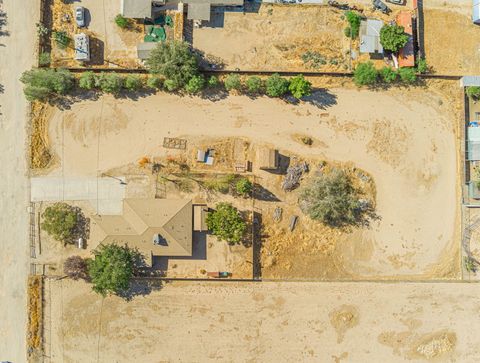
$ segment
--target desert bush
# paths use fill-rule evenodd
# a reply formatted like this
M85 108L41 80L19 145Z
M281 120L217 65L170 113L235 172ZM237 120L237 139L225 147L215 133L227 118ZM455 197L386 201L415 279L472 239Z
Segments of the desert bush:
M156 89L161 89L163 84L163 82L161 78L156 76L150 76L147 80L147 85L149 88Z
M355 84L359 86L366 85L374 85L377 81L378 74L372 62L367 62L365 63L359 63L356 67L354 71L354 80Z
M242 196L246 197L251 195L253 189L253 185L251 181L247 178L245 177L241 177L243 178L238 179L235 184L235 189L236 193Z
M219 86L220 84L219 78L213 75L211 76L210 76L207 83L208 87L213 88L215 88Z
M79 256L70 256L65 260L63 268L64 273L70 278L74 280L82 279L86 280L88 279L88 275L87 260Z
M201 75L198 75L194 76L190 79L185 87L185 89L188 93L192 94L196 94L202 91L205 86L205 78Z
M416 64L417 72L421 74L423 74L428 73L429 69L428 65L425 59L423 58L421 58L417 60Z
M32 69L23 73L20 79L23 84L24 82L24 92L27 99L31 101L36 100L45 101L51 96L67 94L73 87L74 83L74 77L68 70L62 69Z
M163 84L166 91L173 92L179 89L179 87L178 83L174 80L170 79L166 79Z
M125 29L129 27L130 26L130 22L129 19L125 18L123 15L119 14L117 15L116 15L115 19L114 19L117 26L123 29Z
M55 203L54 205L48 206L42 214L41 228L56 240L66 243L75 243L72 239L77 222L77 213L72 206L65 203Z
M239 212L235 207L228 203L219 203L214 210L207 215L206 222L207 226L212 233L217 236L220 240L224 240L230 244L240 243L246 230L246 224Z
M266 82L266 94L271 97L280 97L284 95L288 92L289 82L288 80L282 77L277 73L275 73L268 78Z
M398 72L400 77L401 81L405 83L411 84L415 82L417 78L414 68L405 67L401 67Z
M262 92L263 88L263 82L261 78L257 76L252 76L247 79L246 83L247 91L252 94L257 94Z
M53 38L55 42L59 48L63 49L67 48L71 41L71 39L67 33L68 32L62 31L53 31Z
M380 71L380 75L382 79L385 83L392 83L396 81L398 76L398 74L395 70L390 67L383 67Z
M50 64L51 60L51 56L49 52L43 52L39 54L39 65L44 66L46 66Z
M83 89L90 90L94 89L96 86L96 79L95 75L93 71L86 71L81 74L79 80L79 87Z
M297 76L290 79L290 80L288 89L295 98L299 99L303 97L303 96L307 96L311 95L311 83L305 79L303 75L299 75Z
M96 78L96 84L102 91L106 93L110 93L115 95L119 93L122 89L124 85L124 78L116 73L106 73L102 72Z
M139 91L143 86L143 81L141 77L137 75L130 74L125 77L124 84L125 89L129 90L130 91Z
M227 75L224 81L224 85L228 92L229 91L233 90L240 91L242 88L242 84L239 75L235 74L231 74Z

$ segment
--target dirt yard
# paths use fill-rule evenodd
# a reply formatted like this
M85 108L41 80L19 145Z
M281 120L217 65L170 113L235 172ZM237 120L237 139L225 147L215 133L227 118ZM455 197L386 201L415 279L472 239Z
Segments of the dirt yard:
M170 283L160 290L128 302L116 297L102 298L90 291L90 287L82 282L48 280L46 284L47 320L46 362L129 362L133 360L145 362L313 362L402 362L421 361L444 362L468 362L480 359L479 345L480 321L478 317L480 286L476 284L440 283L434 284L346 283Z
M480 68L480 27L472 23L471 17L472 11L472 2L468 0L445 1L439 0L422 1L424 2L424 33L426 60L436 73L443 74L466 75L477 75Z
M456 122L459 114L453 112L454 101L444 98L434 88L418 89L399 89L381 92L335 89L318 91L300 107L278 100L261 97L255 100L242 96L233 96L214 102L198 98L181 98L177 96L162 94L140 98L136 101L105 96L96 101L84 101L73 104L69 110L52 112L49 129L56 167L49 175L90 176L135 162L144 156L166 156L169 152L162 147L163 137L182 137L194 143L207 138L243 137L256 143L270 145L287 155L299 155L313 159L349 163L370 175L376 185L378 221L374 221L370 228L347 233L324 230L304 216L300 218L298 228L292 233L285 232L285 227L268 230L264 242L264 278L430 278L458 278L460 268L458 223ZM299 142L298 135L309 135L315 140L311 147ZM263 171L257 177L272 180L272 175ZM269 218L273 205L265 208L265 218ZM295 197L277 194L279 200Z

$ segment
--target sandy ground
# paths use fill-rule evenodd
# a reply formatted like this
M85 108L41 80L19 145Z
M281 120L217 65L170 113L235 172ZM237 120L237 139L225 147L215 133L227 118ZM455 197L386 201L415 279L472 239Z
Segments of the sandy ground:
M471 17L472 9L472 2L468 0L445 1L437 0L424 1L424 27L425 49L427 63L431 66L436 73L443 74L468 75L477 75L480 68L480 60L479 56L480 48L480 27L472 23Z
M103 300L84 283L65 280L56 281L50 280L47 284L47 344L51 349L49 362L129 362L133 360L145 362L336 362L472 362L480 359L479 334L480 285L449 283L428 284L348 283L172 283L144 297L138 297L129 303L116 297L108 297Z
M380 93L368 91L334 89L317 93L310 101L296 107L279 100L264 98L252 100L244 96L232 96L217 102L196 98L185 98L162 94L140 98L136 102L126 99L115 99L109 96L101 97L99 101L83 101L72 105L70 111L54 111L50 123L50 134L57 167L49 175L81 176L96 176L98 171L107 170L134 162L144 156L163 156L166 150L161 147L163 137L228 137L243 136L259 143L268 143L280 149L322 159L351 162L372 176L377 187L377 212L381 219L373 223L370 229L359 231L338 241L335 259L342 267L345 276L367 278L408 275L426 278L458 277L459 263L458 251L459 239L455 237L457 212L456 175L457 169L455 135L456 120L451 112L452 108L431 90L427 92L421 89L395 90ZM301 144L294 138L293 134L308 134L318 141L311 148ZM309 263L315 263L315 255Z
M1 85L0 100L0 157L2 181L0 185L0 296L0 360L8 360L14 362L24 362L26 358L25 349L26 303L26 280L28 272L28 187L26 153L27 104L23 96L21 85L18 80L22 72L34 63L33 52L35 27L39 6L38 1L0 0L0 9L7 13L7 25L2 27L2 31L8 31L10 36L0 36L0 81Z

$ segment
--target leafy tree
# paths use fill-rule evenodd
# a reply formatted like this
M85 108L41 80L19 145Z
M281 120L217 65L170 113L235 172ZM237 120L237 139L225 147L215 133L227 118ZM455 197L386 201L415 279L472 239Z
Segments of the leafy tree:
M209 230L221 240L224 240L231 244L239 243L244 235L246 228L246 224L239 212L235 207L228 203L218 203L215 210L209 213L206 219L206 223Z
M124 78L116 73L106 73L102 72L96 79L96 83L101 90L106 93L110 93L115 95L120 92L124 85Z
M87 260L79 256L69 256L64 263L64 273L70 278L74 280L82 279L87 280L88 278L87 264Z
M224 81L225 89L226 87L227 91L235 90L240 91L242 87L242 84L240 78L238 74L228 74Z
M424 74L428 72L429 70L428 64L424 58L422 58L417 60L417 71L422 74Z
M404 27L396 25L389 25L387 24L382 27L380 31L380 41L384 49L391 51L395 53L397 52L407 44L409 37L404 31Z
M41 228L56 240L66 243L75 243L72 239L77 222L77 212L69 205L65 203L55 203L54 205L48 206L42 214Z
M176 41L170 42L159 42L156 48L152 50L149 57L145 62L151 73L163 75L165 78L176 82L177 87L184 87L192 77L198 74L199 69L197 57L191 51L188 43Z
M188 93L192 94L196 94L200 92L201 92L205 85L205 78L201 75L197 75L195 76L194 76L190 79L185 87L185 89Z
M164 81L164 86L167 91L171 92L176 91L179 87L178 83L174 80L170 79L168 79Z
M113 244L102 245L93 252L94 258L88 261L88 274L93 284L92 289L103 296L110 294L120 294L128 289L135 270L135 265L138 255L136 251L132 250L126 246L120 246Z
M95 75L93 71L86 71L81 74L79 80L79 87L83 89L90 90L94 89L96 85L96 79Z
M343 171L339 169L335 169L329 173L323 174L318 177L308 186L301 190L299 199L302 211L307 214L314 220L318 220L332 227L339 227L349 225L357 225L361 219L361 205L357 190L353 187L352 182L347 174Z
M163 82L161 78L156 76L152 76L147 79L147 86L150 88L154 89L158 89L162 88Z
M266 82L266 94L271 97L280 97L284 95L288 92L289 82L288 80L282 77L277 73L275 73L268 78Z
M253 184L252 183L248 178L242 177L236 182L235 187L236 192L240 195L245 196L249 196L252 192L253 188Z
M305 79L303 75L299 75L290 79L289 90L294 97L298 99L302 98L303 96L307 96L311 95L311 83Z
M64 49L70 44L71 40L71 39L65 31L53 31L53 37L55 41L59 48Z
M359 30L361 21L361 17L358 13L351 11L347 11L345 14L346 18L349 23L349 28L350 28L349 32L349 36L353 39L357 38L359 34ZM347 34L347 31L345 31L345 34Z
M125 29L129 27L130 26L130 22L129 19L126 18L120 14L119 14L115 17L114 21L115 20L116 25L123 29Z
M126 76L125 78L124 85L125 89L129 90L130 91L136 91L140 90L143 86L143 81L141 77L137 75L129 74L131 75Z
M405 83L410 83L410 84L415 82L417 77L414 68L405 67L401 67L403 68L400 68L398 72L399 72L400 79Z
M32 69L23 73L20 79L25 86L24 91L27 99L31 101L36 100L44 101L51 96L57 94L64 95L73 88L74 82L74 77L68 70L62 69L54 70L56 69Z
M367 85L372 85L376 83L378 75L377 71L374 66L372 62L368 62L364 63L359 63L354 71L354 81L358 86Z
M398 74L395 70L390 67L383 67L380 71L380 75L385 83L392 83L396 81L398 76Z
M480 87L478 86L470 86L472 87L467 87L466 92L467 96L472 99L476 100L480 99Z
M246 84L248 92L252 94L256 94L261 93L261 92L263 89L263 82L261 78L257 76L252 76L247 79Z
M51 56L49 52L43 52L39 54L39 65L42 66L46 66L50 64L51 60Z
M219 86L220 84L219 78L213 75L208 79L207 85L208 83L208 87L213 88L215 88Z

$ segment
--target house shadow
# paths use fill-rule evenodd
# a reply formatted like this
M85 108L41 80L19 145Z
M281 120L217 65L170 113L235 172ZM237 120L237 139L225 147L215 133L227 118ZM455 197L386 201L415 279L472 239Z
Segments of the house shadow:
M279 202L280 200L277 196L267 189L261 185L257 183L255 183L253 189L253 198L258 200L272 202Z

